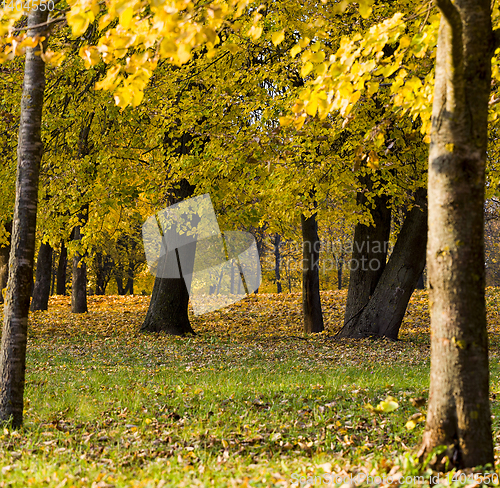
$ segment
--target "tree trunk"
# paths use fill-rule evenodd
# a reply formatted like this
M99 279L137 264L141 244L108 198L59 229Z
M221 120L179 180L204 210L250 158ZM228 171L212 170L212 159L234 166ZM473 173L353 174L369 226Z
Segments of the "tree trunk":
M43 148L40 134L45 83L45 64L39 55L40 47L26 48L25 68L21 106L21 115L19 129L17 177L16 182L16 198L14 214L9 276L7 288L0 356L0 421L11 421L14 427L22 426L23 419L23 400L25 380L27 331L30 299L30 290L33 274L39 171ZM43 25L47 21L48 11L31 10L28 16L28 35L32 37L39 35L48 36Z
M315 333L322 332L324 328L320 296L319 275L319 261L320 243L317 230L316 214L314 214L307 218L301 214L301 222L303 242L302 289L302 297L304 321L304 331L307 333Z
M11 247L12 231L12 221L10 221L5 224L5 228L9 234L9 241L8 245L0 248L0 304L4 302L2 291L7 287L7 283L9 270L9 259Z
M86 263L82 260L83 256L77 251L74 255L73 259L72 280L72 300L71 309L72 313L85 313L88 311L87 300L87 268ZM74 240L81 240L80 225L74 228Z
M96 280L96 288L95 295L105 295L105 292L110 279L114 264L113 260L107 255L97 251L93 262L93 266L95 270Z
M157 276L155 279L151 300L145 320L141 327L141 331L154 332L163 332L172 335L178 335L182 336L189 333L194 334L188 315L188 310L189 294L185 282L183 278L161 278ZM195 187L189 184L186 180L182 180L179 189L175 191L171 198L169 203L173 204L188 198L193 195ZM159 263L160 266L165 263Z
M427 215L426 194L425 189L419 189L416 194L415 201L416 205L408 214L400 231L395 247L371 297L358 315L352 317L350 321L346 323L338 335L340 337L359 337L382 336L396 340L404 317L409 300L425 265L425 259L427 236Z
M431 364L430 393L426 428L420 453L421 459L438 446L447 446L447 450L435 459L434 465L464 468L494 463L489 394L488 344L484 290L485 281L484 258L484 196L486 151L488 139L488 101L490 92L491 60L493 41L489 0L435 0L442 13L438 42L429 162L429 243L427 256L431 323Z
M124 290L124 294L130 293L128 294L132 295L134 294L133 283L134 285L134 280L133 276L130 276L130 272L131 272L129 269L129 278L127 279L127 283Z
M52 259L51 274L50 294L51 297L55 294L56 274L57 270L56 265L56 257L53 253Z
M350 263L350 272L348 292L344 322L344 326L348 324L358 316L367 304L374 292L377 284L384 270L386 263L391 220L391 211L388 207L387 197L379 196L374 199L375 208L370 209L374 225L368 226L358 223L355 227L352 255ZM368 203L364 192L358 192L358 204L363 206ZM372 185L371 179L364 178L362 182L370 191Z
M66 294L67 258L67 249L64 243L65 242L61 242L61 248L58 266L57 271L57 281L56 294L65 296Z
M121 276L115 275L115 279L117 284L117 291L120 296L125 294L123 284L123 278L122 280Z
M425 289L424 277L424 273L422 272L419 277L417 282L416 289L422 290ZM425 265L424 266L425 268Z
M50 293L50 289L52 270L52 254L53 250L50 244L42 242L38 254L36 270L36 277L32 300L30 309L32 312L37 311L46 311L48 308L48 304Z
M337 264L337 270L338 286L338 290L341 290L342 288L342 281L343 267L344 261L342 256L338 261Z
M280 251L281 237L278 233L275 233L274 247L275 263L275 278L277 289L277 293L282 293L282 286L280 272L280 267L281 255Z

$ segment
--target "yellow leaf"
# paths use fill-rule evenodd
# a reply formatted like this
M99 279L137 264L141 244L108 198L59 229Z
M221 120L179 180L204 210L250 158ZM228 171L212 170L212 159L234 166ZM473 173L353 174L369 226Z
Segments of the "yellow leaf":
M310 60L315 63L320 63L324 61L325 57L325 52L321 51L320 52L316 52L311 55Z
M372 12L372 8L365 1L360 3L359 11L362 18L367 19Z
M296 44L295 46L291 48L290 53L291 57L294 58L295 58L297 54L301 51L301 48L299 44Z
M411 420L409 420L406 424L406 429L409 430L413 430L416 426L416 425L415 421Z
M312 70L313 68L313 64L309 61L305 64L304 64L301 70L301 75L302 77L306 77Z
M257 41L260 37L262 33L263 29L261 26L257 25L253 25L248 32L247 35L253 39L255 41Z
M120 80L119 78L117 81L117 77L120 71L120 66L116 66L111 67L107 73L106 78L96 83L95 88L97 89L112 90L119 84Z
M79 51L80 57L84 60L85 68L88 69L92 66L96 65L100 59L99 53L96 47L92 46L82 46Z
M75 37L83 35L87 29L89 25L95 18L93 12L86 12L72 9L66 14L68 25L72 28L72 32Z
M132 7L128 7L123 11L122 11L119 17L119 22L126 30L130 27L133 16L133 11Z
M318 105L318 101L317 96L311 98L305 108L307 114L311 116L315 116L316 114Z
M307 37L305 37L299 41L299 44L301 48L304 48L308 46L310 42L310 39Z
M285 35L285 31L283 28L283 30L278 32L274 32L272 35L272 42L274 46L276 46L283 42Z
M187 44L184 43L179 45L177 53L177 56L180 64L184 64L190 60L191 56L191 48L192 47Z
M379 83L377 82L368 82L367 85L368 90L367 92L370 97L379 89Z
M283 117L279 117L279 122L281 126L287 126L291 124L293 120L291 117L287 116L281 116Z
M293 123L294 123L294 128L295 126L296 130L300 130L302 127L306 119L306 115L302 115L302 116L296 118Z
M383 401L378 404L377 409L377 410L386 413L396 410L399 406L397 402L393 397L389 396Z
M60 65L62 62L65 56L65 54L61 52L55 52L49 49L44 53L43 52L41 56L43 60L43 61L48 64L55 67Z

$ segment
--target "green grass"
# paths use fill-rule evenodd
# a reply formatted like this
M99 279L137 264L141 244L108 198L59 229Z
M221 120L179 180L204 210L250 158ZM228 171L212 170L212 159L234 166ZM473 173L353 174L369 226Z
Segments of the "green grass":
M306 338L282 336L245 338L201 332L197 337L185 339L145 335L103 334L64 336L61 324L61 334L31 334L28 350L25 425L20 431L0 430L0 487L181 487L204 486L229 487L306 486L307 477L317 476L312 486L326 486L319 477L330 470L344 477L361 473L423 475L428 486L431 473L416 466L413 455L425 426L421 420L411 432L405 426L408 419L427 407L416 408L410 400L428 395L429 357L428 341L419 336L395 343L387 341L336 341L328 335ZM364 407L368 404L375 406L390 395L396 399L399 408L389 413L372 413ZM492 351L492 392L500 392L500 363ZM500 410L497 399L492 400L495 440L500 438Z

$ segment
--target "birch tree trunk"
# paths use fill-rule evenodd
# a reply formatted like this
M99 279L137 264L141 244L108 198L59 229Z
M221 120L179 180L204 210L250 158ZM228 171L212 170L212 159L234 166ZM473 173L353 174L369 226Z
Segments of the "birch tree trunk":
M484 290L485 283L483 225L488 103L491 78L491 59L493 43L490 0L435 0L442 13L438 44L429 161L429 230L427 255L431 325L431 366L430 395L426 428L420 453L422 458L442 444L448 448L433 464L443 468L448 460L450 465L462 468L488 464L494 462L489 397L488 341L487 336Z
M43 148L40 135L45 81L45 65L39 54L40 46L26 49L25 69L21 105L17 161L16 196L11 247L9 276L7 288L0 356L0 421L11 421L14 427L22 426L23 419L23 401L25 378L27 334L28 317L30 302L30 289L32 282L38 193L39 171ZM46 27L42 25L47 21L48 12L38 10L28 13L28 36L43 35L47 38Z

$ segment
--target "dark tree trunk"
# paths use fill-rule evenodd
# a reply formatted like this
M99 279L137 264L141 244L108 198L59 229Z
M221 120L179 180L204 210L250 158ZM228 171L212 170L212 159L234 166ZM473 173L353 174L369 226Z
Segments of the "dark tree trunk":
M130 293L128 294L132 295L134 294L133 283L134 285L134 280L133 276L131 277L129 273L129 278L127 279L127 283L125 288L124 290L124 294ZM132 271L133 273L133 270ZM130 271L129 272L130 274Z
M140 330L151 332L161 332L173 335L178 335L182 336L189 333L194 334L188 315L188 306L189 296L184 279L169 279L156 277L151 299L146 318Z
M315 333L322 332L324 328L320 296L319 275L319 261L320 243L317 230L316 214L314 214L307 218L301 214L301 222L303 243L302 280L302 295L304 322L304 331L307 333Z
M277 289L277 293L282 293L282 286L280 273L281 251L280 253L281 236L277 233L275 233L274 245L275 265L275 278Z
M342 256L338 261L337 264L337 270L338 286L338 290L341 290L342 288L342 281L343 267L344 261Z
M345 324L338 337L361 337L380 336L397 339L410 297L422 272L425 265L425 259L427 236L427 215L426 194L425 190L418 189L415 199L417 204L408 214L400 231L395 247L371 297L357 316L353 316L349 322Z
M115 279L117 284L117 291L120 296L125 294L124 288L123 285L123 279L120 277L122 276L115 275Z
M77 251L73 258L72 281L72 302L71 309L72 313L85 313L88 311L87 300L87 267L85 262L81 253ZM74 228L74 240L81 240L80 225Z
M182 336L189 333L194 334L188 315L188 309L189 295L183 277L174 279L166 278L161 278L156 276L151 299L147 314L144 322L141 327L141 331L154 332L163 332L172 335L178 335ZM179 189L176 190L172 196L169 203L172 204L183 200L193 195L195 187L189 184L186 180L182 180ZM159 265L166 264L160 262Z
M57 270L56 265L56 255L55 257L53 253L52 259L51 274L50 297L51 295L52 297L55 293L56 275Z
M48 243L42 242L40 246L39 252L37 260L35 284L30 309L32 312L37 311L46 311L48 308L48 304L50 293L50 289L52 270L52 255L53 251L52 246Z
M106 288L108 283L110 279L114 264L112 259L108 255L104 255L100 252L97 252L94 259L94 265L96 277L96 295L105 295Z
M11 248L12 230L12 221L9 221L5 226L5 228L9 234L9 241L8 245L0 248L0 304L4 302L2 290L4 290L7 286L8 277L9 271L9 257Z
M491 18L491 2L487 0L435 0L442 13L438 40L429 160L429 243L427 255L431 325L431 363L430 392L426 428L420 453L422 459L439 446L447 446L446 450L436 458L436 467L460 468L493 465L494 461L489 391L488 343L484 289L485 284L484 247L484 199L486 152L488 140L488 106L491 84L491 57L494 51Z
M66 294L67 265L67 249L64 242L61 242L61 249L60 253L58 266L57 271L57 281L56 294L65 296Z
M19 129L17 177L16 182L16 199L14 213L9 275L6 298L0 356L0 421L11 421L14 427L22 426L23 419L23 400L25 380L27 333L30 298L30 290L33 274L39 171L43 148L40 134L45 83L45 65L39 54L41 47L26 48L25 68L21 106L21 115ZM47 37L44 26L49 12L32 9L28 15L28 36L33 37L43 35Z
M424 273L422 272L419 277L416 285L416 289L420 289L421 290L425 289L424 277ZM425 268L425 263L424 266Z
M386 265L391 219L391 211L388 207L388 199L384 196L379 196L374 199L375 208L370 209L374 225L368 226L359 223L355 226L352 255L350 263L350 273L344 325L348 324L359 315L373 294ZM360 192L357 197L359 205L365 206L367 202L365 194ZM365 178L363 182L369 191L372 186L371 180Z

